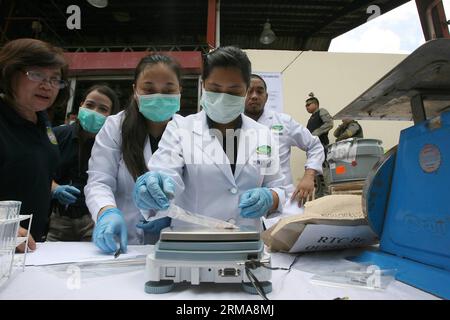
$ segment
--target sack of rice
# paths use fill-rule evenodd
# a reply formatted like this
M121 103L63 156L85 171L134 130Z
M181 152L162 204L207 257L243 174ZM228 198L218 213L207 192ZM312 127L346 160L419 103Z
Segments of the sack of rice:
M377 243L378 239L374 232L371 229L362 211L362 201L360 195L330 195L306 203L303 214L295 215L280 219L277 223L262 233L262 238L271 251L291 252L289 253L341 249L366 246Z

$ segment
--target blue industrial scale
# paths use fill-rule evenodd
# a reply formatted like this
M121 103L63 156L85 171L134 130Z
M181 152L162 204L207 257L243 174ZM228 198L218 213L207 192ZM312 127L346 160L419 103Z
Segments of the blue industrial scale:
M414 125L401 132L398 146L388 151L375 166L366 181L363 193L363 209L371 226L380 238L379 251L368 251L357 257L355 261L377 265L382 269L396 269L396 279L446 299L450 299L450 39L438 39L427 42L412 53L380 80L349 105L338 113L334 118L341 119L347 118L369 120L414 120Z

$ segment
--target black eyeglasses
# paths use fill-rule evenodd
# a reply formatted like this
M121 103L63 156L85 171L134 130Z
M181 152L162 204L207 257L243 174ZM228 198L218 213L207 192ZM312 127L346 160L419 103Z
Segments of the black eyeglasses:
M66 87L67 86L67 82L61 79L55 78L48 78L43 74L37 71L26 71L25 74L27 75L28 79L32 81L39 82L48 81L52 87L58 89L62 89Z

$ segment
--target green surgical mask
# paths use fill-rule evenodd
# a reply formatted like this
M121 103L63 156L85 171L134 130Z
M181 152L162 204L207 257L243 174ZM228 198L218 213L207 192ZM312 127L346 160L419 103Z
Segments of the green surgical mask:
M145 118L155 122L163 122L169 120L176 112L180 110L180 102L181 94L150 94L148 95L137 95L138 97L139 111L143 114Z
M97 112L84 107L80 107L79 110L78 117L81 127L86 131L94 134L98 133L105 122L107 117Z

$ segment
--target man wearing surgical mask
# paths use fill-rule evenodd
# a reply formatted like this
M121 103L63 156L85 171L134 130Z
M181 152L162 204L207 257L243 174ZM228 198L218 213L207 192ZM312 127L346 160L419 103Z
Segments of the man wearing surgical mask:
M87 182L87 173L88 163L95 137L102 127L108 115L115 114L119 109L119 101L114 91L106 85L95 85L86 90L79 108L77 120L72 124L55 127L54 131L61 154L61 161L52 184L52 211L47 238L48 241L91 241L94 224L85 203L83 189Z

